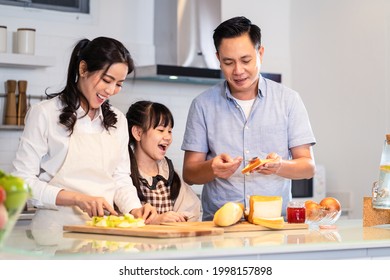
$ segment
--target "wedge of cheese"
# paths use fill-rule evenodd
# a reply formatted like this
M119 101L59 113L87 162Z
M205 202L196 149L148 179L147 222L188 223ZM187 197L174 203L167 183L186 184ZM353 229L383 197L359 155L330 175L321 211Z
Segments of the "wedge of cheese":
M259 225L273 229L282 229L284 226L284 220L282 216L275 218L253 218L253 224Z
M249 211L248 220L250 223L254 223L254 218L277 218L281 217L282 209L282 196L265 196L255 195L250 197L249 202L250 207Z

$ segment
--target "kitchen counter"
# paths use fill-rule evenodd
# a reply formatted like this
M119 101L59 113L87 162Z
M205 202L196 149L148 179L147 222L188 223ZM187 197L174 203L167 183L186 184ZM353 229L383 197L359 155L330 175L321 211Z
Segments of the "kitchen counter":
M373 227L362 227L362 220L339 220L336 224L336 229L319 229L315 227L309 227L309 229L289 230L279 230L225 233L220 235L174 238L152 238L136 237L55 231L47 228L40 231L30 229L29 222L25 220L20 220L9 237L0 253L0 259L103 259L107 260L120 259L220 259L265 259L269 260L282 259L325 259L390 259L390 225L385 225Z

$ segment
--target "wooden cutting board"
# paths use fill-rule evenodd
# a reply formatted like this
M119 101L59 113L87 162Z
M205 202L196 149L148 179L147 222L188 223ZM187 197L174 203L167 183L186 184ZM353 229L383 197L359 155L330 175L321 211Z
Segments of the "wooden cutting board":
M207 221L203 222L187 222L167 223L163 223L163 225L166 225L180 227L208 228L208 227L222 229L226 232L234 232L257 231L266 231L283 230L304 229L308 229L308 224L303 223L301 224L293 224L285 223L283 229L273 229L269 228L259 225L252 224L246 221L242 221L235 224L231 226L223 227L216 226L212 221Z
M166 238L189 237L201 236L210 235L221 235L225 232L223 228L211 227L201 227L189 225L185 227L172 225L173 226L159 225L145 225L144 227L134 228L111 228L101 227L82 225L65 225L63 228L64 231L72 232L89 233L112 235L136 236L139 237Z

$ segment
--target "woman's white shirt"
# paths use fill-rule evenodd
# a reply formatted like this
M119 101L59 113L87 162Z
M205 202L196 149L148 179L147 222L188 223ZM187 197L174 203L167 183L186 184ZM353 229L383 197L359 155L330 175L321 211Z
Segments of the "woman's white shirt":
M55 201L58 193L62 188L57 187L49 184L48 183L60 169L65 160L68 150L70 137L69 132L65 127L59 123L59 116L63 107L59 98L56 97L52 99L43 101L37 104L33 105L27 113L24 130L20 139L19 147L13 165L12 174L22 178L29 184L33 191L33 204L38 207L56 209ZM117 116L116 128L110 128L110 134L114 135L119 143L121 152L121 160L119 165L114 173L114 179L118 188L116 197L120 200L115 201L124 213L128 212L133 209L141 207L136 190L132 183L130 176L130 164L128 150L128 133L127 122L124 114L117 109L112 107ZM74 129L86 133L104 133L104 128L102 122L103 118L101 108L93 120L86 116L84 111L81 107L76 111L77 119Z

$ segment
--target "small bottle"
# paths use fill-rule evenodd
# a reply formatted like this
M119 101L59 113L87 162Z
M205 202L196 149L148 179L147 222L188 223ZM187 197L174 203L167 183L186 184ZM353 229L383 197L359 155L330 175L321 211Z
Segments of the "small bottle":
M290 223L305 223L306 218L305 203L301 201L291 201L288 203L287 210L287 222Z
M27 81L25 80L19 80L18 83L18 92L19 90L17 109L17 125L21 126L24 125L25 118L27 110L27 96L26 98Z
M375 181L372 192L372 203L374 208L383 209L390 209L390 134L386 134L386 139L383 146L380 163L379 174L379 179L376 183Z

